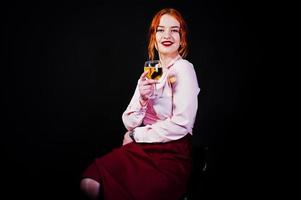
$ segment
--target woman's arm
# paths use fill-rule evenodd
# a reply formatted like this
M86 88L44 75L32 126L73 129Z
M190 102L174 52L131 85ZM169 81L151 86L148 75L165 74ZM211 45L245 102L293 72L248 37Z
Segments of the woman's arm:
M141 125L143 121L147 107L147 103L146 105L142 105L140 102L139 84L139 80L134 93L134 94L127 108L122 115L122 119L125 126L127 130L132 130L137 127Z
M148 71L144 71L141 75L136 87L135 92L131 100L129 105L124 113L123 112L122 118L126 129L131 130L140 125L143 121L147 107L149 97L153 94L154 90L154 86L157 82L156 80L148 79L146 79L146 75L148 74Z

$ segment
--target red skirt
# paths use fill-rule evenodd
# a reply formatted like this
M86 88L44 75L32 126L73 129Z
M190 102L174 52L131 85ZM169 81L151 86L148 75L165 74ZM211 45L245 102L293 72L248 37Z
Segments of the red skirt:
M191 171L191 137L188 133L184 138L178 140L165 143L134 143L134 142L113 150L109 153L95 160L83 173L83 178L91 178L97 181L101 184L104 199L109 200L179 200L186 191L187 184Z

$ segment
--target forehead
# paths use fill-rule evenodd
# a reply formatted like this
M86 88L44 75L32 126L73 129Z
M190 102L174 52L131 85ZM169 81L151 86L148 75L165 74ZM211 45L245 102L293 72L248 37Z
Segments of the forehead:
M175 26L179 26L180 28L180 24L173 16L166 14L162 16L161 16L159 24L159 26L164 26L168 27Z

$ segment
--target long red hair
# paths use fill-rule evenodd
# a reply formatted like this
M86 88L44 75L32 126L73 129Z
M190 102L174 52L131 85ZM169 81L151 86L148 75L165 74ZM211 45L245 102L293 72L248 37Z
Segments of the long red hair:
M166 14L167 14L175 18L180 24L180 41L179 54L184 58L187 56L188 50L187 36L188 30L187 25L185 21L180 12L175 9L171 8L164 8L156 13L152 20L151 24L149 28L149 34L148 53L149 59L152 60L155 58L155 54L156 34L156 30L160 22L161 17Z

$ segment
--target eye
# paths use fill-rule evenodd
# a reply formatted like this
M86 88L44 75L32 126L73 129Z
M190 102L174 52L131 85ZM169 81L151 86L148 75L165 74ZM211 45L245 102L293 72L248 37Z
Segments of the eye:
M159 28L155 31L158 32L164 32L164 29L160 28Z
M175 33L179 33L179 30L177 29L172 29L171 32Z

